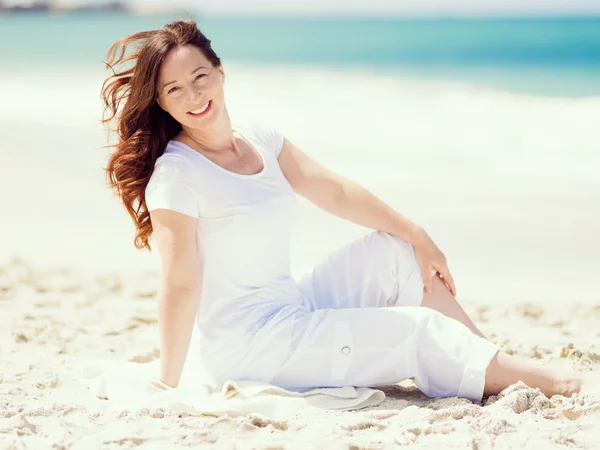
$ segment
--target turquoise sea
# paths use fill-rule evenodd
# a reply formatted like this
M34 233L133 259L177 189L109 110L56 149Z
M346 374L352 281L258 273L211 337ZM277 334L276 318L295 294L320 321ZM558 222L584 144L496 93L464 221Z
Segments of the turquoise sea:
M600 18L526 19L338 19L218 17L196 16L198 22L225 63L227 111L234 120L254 117L278 127L291 141L327 167L365 186L409 219L422 225L448 256L462 298L508 301L596 299L600 219L600 144L597 121L600 116ZM56 264L106 270L159 267L158 255L137 252L132 245L133 225L117 199L105 187L106 134L101 125L100 87L107 74L103 62L110 44L130 33L157 28L179 16L65 15L0 15L0 191L10 193L0 197L0 259L17 254L53 268ZM349 221L341 221L300 198L292 243L292 269L298 276L332 251L366 231Z
M402 77L453 80L508 91L549 96L579 97L600 95L600 17L519 19L394 19L258 17L206 17L198 15L196 19L201 29L213 42L214 48L224 61L244 64L332 68ZM0 71L5 72L40 70L66 70L70 67L101 67L107 50L111 43L129 33L156 28L173 19L187 16L140 16L95 13L71 15L25 14L0 16Z

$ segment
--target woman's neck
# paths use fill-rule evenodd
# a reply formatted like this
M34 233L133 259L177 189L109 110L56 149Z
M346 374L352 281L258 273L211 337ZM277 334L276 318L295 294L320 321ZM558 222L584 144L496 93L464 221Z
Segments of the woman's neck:
M197 129L185 127L182 128L182 133L184 137L192 141L196 150L210 153L214 152L233 151L239 150L233 134L229 117L217 122L210 127L203 129Z

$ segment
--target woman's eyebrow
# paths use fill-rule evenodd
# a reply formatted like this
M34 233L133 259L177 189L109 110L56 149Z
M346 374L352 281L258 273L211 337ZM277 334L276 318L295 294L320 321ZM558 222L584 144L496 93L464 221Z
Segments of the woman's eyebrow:
M193 74L199 70L202 69L206 69L208 68L204 66L200 66L192 71L191 74ZM173 80L175 81L171 81L164 84L163 85L161 89L163 89L168 85L175 83L176 83L177 80Z

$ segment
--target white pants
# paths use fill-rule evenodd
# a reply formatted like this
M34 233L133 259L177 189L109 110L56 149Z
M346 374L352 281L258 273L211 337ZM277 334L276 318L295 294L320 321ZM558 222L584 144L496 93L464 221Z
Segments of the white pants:
M267 343L276 340L275 347L283 341L273 332L276 328L267 329L264 336L255 336L257 352L249 351L238 366L236 378L264 381L292 390L331 386L365 386L370 387L393 384L411 377L422 392L431 397L459 396L478 401L482 398L487 366L498 350L497 346L473 333L463 324L429 308L420 307L423 297L423 280L411 245L400 239L383 232L371 232L330 254L326 259L298 281L305 304L278 318L277 331L287 326L290 331L284 345L285 355L274 367L264 355L270 350Z

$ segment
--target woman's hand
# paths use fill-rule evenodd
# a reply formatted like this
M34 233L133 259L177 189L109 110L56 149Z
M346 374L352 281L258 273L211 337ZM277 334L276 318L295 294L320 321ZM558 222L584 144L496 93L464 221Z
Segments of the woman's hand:
M169 385L168 385L158 378L155 378L148 381L148 387L151 391L162 390L167 390L174 389L176 388Z
M429 293L432 293L432 268L438 272L453 296L456 296L456 288L448 267L446 257L423 229L420 229L416 238L412 244L415 250L415 256L422 273L425 291Z

